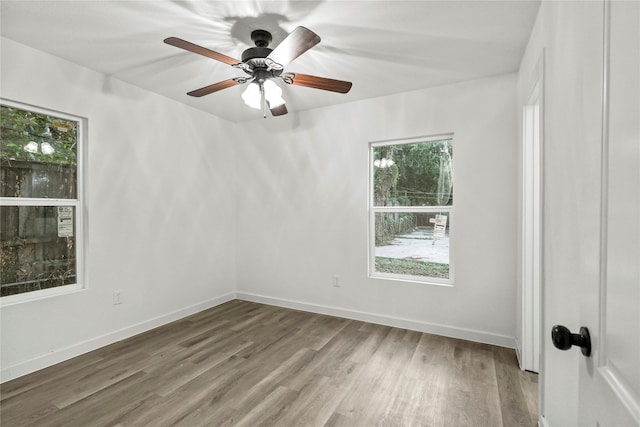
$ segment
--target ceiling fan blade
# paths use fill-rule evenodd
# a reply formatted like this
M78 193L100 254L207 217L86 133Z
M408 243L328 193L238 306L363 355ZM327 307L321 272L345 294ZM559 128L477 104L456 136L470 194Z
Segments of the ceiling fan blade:
M308 87L341 93L348 93L352 86L351 82L320 77L298 73L286 73L284 81L290 84Z
M309 29L300 26L295 28L295 29L266 57L283 66L285 66L321 41L320 37Z
M275 107L271 107L268 101L267 102L267 103L273 116L279 116L284 115L288 113L288 111L285 104Z
M187 95L196 97L200 97L206 95L216 92L220 90L235 86L240 84L242 84L235 79L229 79L198 89L187 93Z
M238 60L228 56L203 47L184 40L176 37L169 37L164 40L165 43L185 50L205 56L212 59L220 61L229 65L235 65L242 62Z

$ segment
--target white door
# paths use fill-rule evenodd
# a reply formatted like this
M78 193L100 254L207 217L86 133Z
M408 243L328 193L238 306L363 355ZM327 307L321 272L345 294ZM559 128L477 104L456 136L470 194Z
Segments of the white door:
M640 1L607 1L543 2L543 29L548 32L545 101L544 175L545 179L543 227L544 238L543 265L543 357L541 369L541 422L551 427L640 427ZM564 351L554 349L548 337L554 324L563 324L577 334L582 326L590 331L592 350L588 358L577 347Z
M599 282L598 289L589 290L593 295L582 295L581 324L589 328L593 345L592 356L580 364L579 381L579 424L589 426L640 426L640 1L608 1L603 5L604 39L602 155L602 181Z

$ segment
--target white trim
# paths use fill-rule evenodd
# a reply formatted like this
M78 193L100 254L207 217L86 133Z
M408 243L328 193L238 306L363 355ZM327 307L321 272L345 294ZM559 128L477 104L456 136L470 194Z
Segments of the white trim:
M5 307L22 303L45 299L52 297L65 295L73 293L85 291L87 289L78 283L73 284L64 285L51 288L5 296L0 299L0 307Z
M602 103L601 165L601 174L600 178L601 188L600 194L599 263L599 274L598 317L599 321L598 332L599 341L596 354L596 367L606 367L607 363L606 357L607 351L607 302L608 270L608 223L609 217L608 213L609 193L609 132L610 104L609 100L610 72L610 3L606 1L603 4L603 58L602 81Z
M402 144L407 144L423 142L430 142L446 140L453 140L454 136L454 132L447 133L414 137L406 138L371 141L370 144L373 147Z
M2 367L0 374L0 382L5 382L53 365L108 345L164 325L199 312L209 309L235 299L237 294L232 292L165 314L155 317L133 325L59 349L7 367Z
M0 197L0 205L5 206L78 206L79 199L65 199L43 198L24 198L4 197Z
M539 416L538 425L540 427L550 427L545 417L541 415Z
M237 292L236 298L242 300L315 313L333 316L411 330L465 340L510 348L515 348L515 341L514 337L466 328L461 328L426 322L347 309L303 302L249 293Z
M545 332L545 307L543 301L545 301L545 257L544 247L545 225L545 191L546 171L545 167L546 163L545 159L546 153L546 75L546 49L543 48L540 55L540 81L541 85L539 94L540 98L540 166L540 225L540 277L539 300L539 327L542 337ZM547 340L541 339L539 345L538 363L540 374L538 380L538 410L540 414L544 414L546 410L545 395L544 390L546 379L544 372L545 361L543 356L546 352Z
M236 299L328 315L417 331L509 348L515 348L515 338L513 337L465 328L461 328L371 313L295 301L242 292L231 292L221 296L174 311L103 335L56 350L10 366L4 367L0 371L0 384L20 377L92 351L194 314Z
M640 397L626 381L622 377L617 369L609 364L610 365L598 369L598 373L619 401L638 425L640 425Z
M452 212L453 208L452 206L386 206L375 206L371 207L376 211L374 212L389 213L402 213L406 212L421 213L429 213Z
M530 85L530 90L522 112L522 198L521 202L522 210L521 235L522 240L521 261L522 312L521 317L522 339L521 346L521 369L539 373L540 337L541 324L540 295L540 289L542 277L542 265L541 261L542 241L542 145L543 131L542 127L543 105L543 62L544 58L542 53L535 67L535 79Z
M515 349L518 365L523 372L525 369L522 361L522 357L521 355L522 351L522 347L520 342L516 336L515 339Z
M430 285L454 288L450 270L450 279L444 279L432 277L421 276L417 276L406 274L401 274L378 272L370 272L368 277L372 279L385 280L396 282L400 282L413 283L421 285L427 284Z

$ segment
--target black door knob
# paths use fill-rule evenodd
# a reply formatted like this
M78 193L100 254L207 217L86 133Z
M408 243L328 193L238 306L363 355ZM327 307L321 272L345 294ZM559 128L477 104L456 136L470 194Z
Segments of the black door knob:
M589 331L586 327L580 327L580 334L573 334L567 327L560 325L555 325L552 329L552 340L555 347L562 350L567 350L574 346L580 347L583 355L589 357L591 352L591 343Z

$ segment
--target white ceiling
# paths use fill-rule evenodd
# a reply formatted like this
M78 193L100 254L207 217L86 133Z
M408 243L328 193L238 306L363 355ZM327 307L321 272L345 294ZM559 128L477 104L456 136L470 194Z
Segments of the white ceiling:
M298 25L306 26L323 38L320 43L288 65L285 71L304 73L354 82L351 92L345 95L308 88L281 84L288 109L292 112L517 71L540 1L529 1L451 1L184 1L22 1L1 0L0 12L2 36L168 97L235 122L256 119L261 113L244 105L240 97L243 87L234 87L200 98L187 97L186 92L226 79L245 75L240 71L220 62L164 44L163 39L170 36L179 37L235 58L240 58L242 51L251 46L250 34L253 29L266 29L273 34L272 49Z

